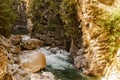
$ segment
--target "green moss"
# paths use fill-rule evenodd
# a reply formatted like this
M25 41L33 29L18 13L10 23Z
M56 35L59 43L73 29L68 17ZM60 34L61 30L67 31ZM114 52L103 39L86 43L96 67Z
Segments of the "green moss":
M108 57L109 57L110 60L114 55L113 53L117 53L116 52L120 46L119 39L120 41L120 13L119 15L120 11L120 8L116 9L112 12L110 13L104 13L103 15L99 15L97 18L99 19L98 24L102 26L103 27L105 27L103 28L109 32L109 39L108 40L110 53Z

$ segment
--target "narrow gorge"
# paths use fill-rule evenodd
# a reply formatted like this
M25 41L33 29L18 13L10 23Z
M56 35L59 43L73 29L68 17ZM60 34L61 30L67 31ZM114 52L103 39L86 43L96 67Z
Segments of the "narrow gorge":
M6 0L4 1L0 0L0 80L120 80L120 41L119 43L120 37L120 0Z

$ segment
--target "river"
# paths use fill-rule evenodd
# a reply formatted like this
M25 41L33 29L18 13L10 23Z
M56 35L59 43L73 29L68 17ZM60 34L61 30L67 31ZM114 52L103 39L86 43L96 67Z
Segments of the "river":
M58 48L56 48L45 47L43 48L38 49L46 55L47 66L45 70L48 71L52 72L55 76L56 78L56 80L99 80L101 79L94 76L86 76L80 73L82 72L74 68L73 63L73 61L71 57L69 57L70 54L68 52Z

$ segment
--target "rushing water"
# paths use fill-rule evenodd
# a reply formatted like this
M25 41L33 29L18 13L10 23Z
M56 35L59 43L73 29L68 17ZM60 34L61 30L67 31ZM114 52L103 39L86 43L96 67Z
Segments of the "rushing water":
M70 55L68 52L61 49L57 48L43 47L45 48L41 48L34 51L38 52L39 52L39 51L45 54L47 63L46 71L52 72L55 76L56 78L56 80L99 80L101 79L97 79L97 77L92 76L88 76L82 75L80 71L74 68L73 63L73 62L72 58L69 57ZM23 41L26 40L30 39L30 37L25 35L21 37L23 38L22 39Z
M40 48L40 51L44 53L45 53L47 62L47 66L46 70L51 72L55 75L57 79L55 80L100 80L95 77L91 76L91 77L89 76L81 75L79 70L76 70L73 65L72 58L69 57L69 53L65 51L58 48L54 48L47 47L43 48Z

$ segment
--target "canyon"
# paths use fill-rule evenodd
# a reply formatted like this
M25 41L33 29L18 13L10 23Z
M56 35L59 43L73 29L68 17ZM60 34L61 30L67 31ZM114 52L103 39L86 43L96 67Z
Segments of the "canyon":
M47 47L49 46L50 48L44 48L47 50L51 50L52 56L52 54L56 54L59 49L56 49L52 51L51 49L57 47L66 51L68 52L62 52L60 50L59 54L64 54L64 56L67 56L63 53L67 53L67 55L72 60L72 64L70 65L74 65L74 68L77 69L78 73L83 76L74 80L83 80L83 77L85 76L89 77L94 76L99 78L99 80L120 80L120 48L119 50L120 41L119 43L120 37L119 33L120 29L119 25L120 21L119 9L120 7L120 0L105 0L107 1L101 0L69 0L71 1L65 0L60 1L52 0L25 0L18 2L20 1L15 0L14 6L16 10L19 14L19 19L11 32L12 32L10 38L6 38L1 35L0 36L0 80L20 80L19 76L20 76L22 80L36 80L34 76L46 78L46 75L42 75L44 74L44 72L39 75L40 74L33 74L40 70L46 68L47 63L46 60L46 53L39 52L35 52L41 47ZM51 72L46 72L51 79L46 79L49 80L57 80ZM97 80L97 78L85 78L84 80ZM62 63L65 65L68 63ZM33 77L28 77L31 75Z

